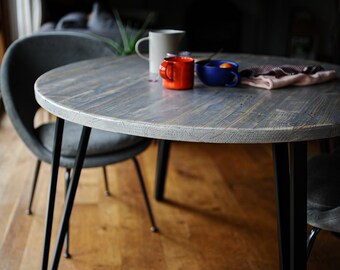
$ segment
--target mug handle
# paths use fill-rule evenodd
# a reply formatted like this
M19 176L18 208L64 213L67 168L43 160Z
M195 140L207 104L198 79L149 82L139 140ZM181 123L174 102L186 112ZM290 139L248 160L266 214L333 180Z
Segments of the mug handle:
M166 80L171 81L173 81L173 63L170 63L165 61L161 63L159 71L161 77ZM170 68L171 68L170 72L168 72ZM169 77L169 73L171 74Z
M232 73L234 77L233 82L234 83L229 84L225 84L225 86L232 87L237 85L239 81L239 77L238 73L233 72L235 71L230 71L231 75Z
M145 41L150 39L148 38L150 37L145 37L140 39L136 42L135 46L135 50L136 54L142 58L143 59L149 61L149 58L143 55L139 50L139 45L140 43Z

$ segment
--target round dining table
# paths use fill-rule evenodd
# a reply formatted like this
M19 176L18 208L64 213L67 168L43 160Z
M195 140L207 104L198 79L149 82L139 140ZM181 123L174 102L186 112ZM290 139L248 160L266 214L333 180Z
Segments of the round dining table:
M158 164L160 168L156 180L156 198L162 199L165 181L165 167L170 141L181 141L203 143L240 143L244 144L263 143L272 144L278 231L279 269L306 270L307 198L307 141L331 138L340 136L340 82L338 77L330 81L312 85L298 86L290 86L271 90L240 84L236 87L207 86L195 75L193 88L188 90L172 90L163 88L161 78L156 74L149 74L148 62L135 55L121 57L101 58L79 62L60 67L43 74L35 83L35 94L37 102L46 110L57 117L54 156L52 166L51 183L56 182L58 161L60 153L60 140L63 130L63 121L70 121L84 126L78 153L78 161L75 165L60 224L55 248L52 260L52 269L57 269L71 211L89 136L92 128L157 139L160 145ZM239 71L253 67L265 66L300 65L307 66L320 65L326 70L335 70L336 74L340 74L340 66L301 59L249 54L221 53L214 58L234 61L239 64ZM48 221L53 210L48 207L46 221L45 238L49 239L51 232ZM43 260L48 261L49 241L45 241ZM200 53L196 56L202 58L210 54ZM55 205L51 200L51 190L48 205Z

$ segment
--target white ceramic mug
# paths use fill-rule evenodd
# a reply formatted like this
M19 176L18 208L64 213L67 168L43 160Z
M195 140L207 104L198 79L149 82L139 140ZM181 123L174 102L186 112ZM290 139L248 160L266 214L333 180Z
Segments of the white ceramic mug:
M137 54L142 58L149 61L149 69L150 73L159 73L159 67L165 57L169 54L178 54L181 48L181 43L184 36L186 32L183 30L163 29L157 30L149 31L149 36L140 39L136 42L135 46L135 50ZM139 49L139 45L145 41L149 41L149 57L142 54Z

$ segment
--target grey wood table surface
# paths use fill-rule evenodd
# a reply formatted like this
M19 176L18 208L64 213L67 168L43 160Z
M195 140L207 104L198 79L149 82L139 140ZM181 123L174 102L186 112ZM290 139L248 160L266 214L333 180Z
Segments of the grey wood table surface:
M36 81L35 92L38 103L49 112L64 119L95 128L111 131L160 139L198 142L221 143L261 143L288 142L332 137L340 135L340 79L312 86L300 86L271 90L242 86L231 88L206 86L195 76L194 89L180 91L163 89L160 77L157 82L149 82L156 77L149 75L147 62L136 56L127 56L90 60L58 68L43 75ZM215 58L232 60L239 63L241 70L252 66L270 64L274 65L291 64L314 64L312 61L256 55L238 54L220 54ZM326 69L335 69L340 75L340 66L321 63Z
M218 143L272 143L278 232L279 268L283 270L307 270L306 255L307 215L307 141L312 140L340 136L340 81L338 77L330 82L304 87L290 87L274 90L268 90L242 86L231 88L206 86L196 78L194 89L181 91L163 89L160 78L154 83L155 76L150 76L147 62L135 56L96 59L80 62L61 67L46 73L37 80L35 86L35 95L39 104L48 111L57 116L56 134L51 174L48 209L54 207L55 182L58 176L58 171L62 128L64 120L75 122L84 126L75 166L65 202L53 256L52 269L57 269L62 248L67 229L91 128L142 136L158 139L162 142L169 141L180 141ZM309 64L320 64L326 69L336 70L339 75L340 66L303 60L243 54L221 54L216 58L232 60L238 62L241 70L258 65ZM48 210L45 225L45 239L50 239L53 210ZM163 190L165 177L156 177L156 191L158 182ZM48 252L44 252L43 261L48 257ZM50 249L44 245L43 251Z

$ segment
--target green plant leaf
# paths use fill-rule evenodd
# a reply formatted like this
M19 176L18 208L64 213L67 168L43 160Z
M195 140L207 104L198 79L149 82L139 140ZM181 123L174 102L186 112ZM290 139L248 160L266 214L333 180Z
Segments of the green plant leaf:
M135 39L135 42L144 35L145 32L147 28L153 19L154 18L154 14L153 13L149 13L141 28L140 29L134 39Z
M117 10L113 10L113 13L116 19L117 24L121 37L123 45L123 50L122 54L124 55L128 55L136 52L134 48L136 43L144 34L147 28L153 19L154 18L154 14L153 13L149 13L142 26L137 32L137 33L133 31L133 28L129 26L129 24L128 23L125 27L120 16Z
M112 39L99 35L92 33L90 33L90 35L107 44L113 48L118 55L121 55L123 51L123 49L121 45L117 42Z
M126 26L124 25L120 15L117 10L112 10L113 14L115 17L117 25L121 38L121 42L118 42L106 37L102 36L92 33L92 35L104 42L113 47L117 55L129 55L135 53L135 45L138 40L143 36L147 28L151 22L154 17L154 13L149 13L142 26L138 31L134 31L134 28L127 23Z
M116 20L119 31L122 39L124 51L125 53L128 52L128 48L129 48L128 44L129 44L127 33L120 16L117 10L113 10L114 15Z

